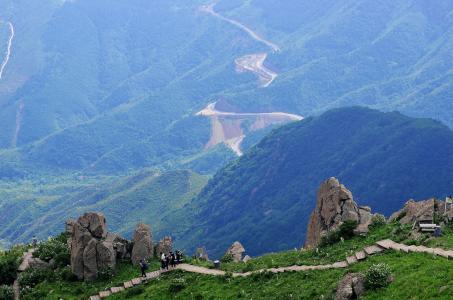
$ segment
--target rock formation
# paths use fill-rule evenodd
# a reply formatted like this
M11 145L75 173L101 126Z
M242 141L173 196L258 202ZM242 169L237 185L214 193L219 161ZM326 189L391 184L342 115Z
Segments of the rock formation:
M172 241L171 237L167 236L166 236L157 243L156 248L156 254L159 255L161 254L159 253L163 253L167 254L171 252L173 248L172 247Z
M367 232L372 216L370 208L358 206L354 200L351 192L335 178L331 178L322 183L318 193L316 207L311 215L307 230L305 247L310 248L316 247L320 242L322 237L332 230L336 229L344 222L348 220L356 221L358 225L355 233L362 233Z
M150 227L145 224L141 223L137 225L137 226L134 232L133 238L132 261L133 264L137 264L143 259L147 259L153 257L153 252L152 235Z
M337 289L335 300L349 300L358 299L363 294L364 290L364 275L359 273L351 273L346 275L340 282Z
M114 234L107 233L105 217L101 214L95 213L86 213L76 221L68 221L66 224L66 230L72 234L69 242L71 253L71 267L72 271L79 279L92 280L97 278L99 270L107 268L115 269L116 263L117 256L124 257L123 249L127 249L127 241ZM116 249L122 249L119 251Z
M413 200L409 200L402 209L396 212L389 217L389 222L397 220L402 224L413 224L419 221L428 221L433 222L435 214L445 214L445 202L439 200L433 199L422 201L416 202Z
M251 260L253 259L248 255L247 255L241 260L245 263L246 263Z
M203 247L199 247L198 249L197 247L195 254L195 258L208 261L209 259L208 254L205 248Z
M237 241L233 243L227 251L226 254L231 254L233 257L233 261L236 262L241 262L243 257L244 251L245 253L245 249L243 246L240 242Z

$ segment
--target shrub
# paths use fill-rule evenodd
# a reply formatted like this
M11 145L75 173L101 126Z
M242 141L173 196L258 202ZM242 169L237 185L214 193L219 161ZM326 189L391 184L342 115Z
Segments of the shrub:
M54 238L49 238L47 242L40 243L37 249L34 253L34 257L37 257L44 261L48 262L53 259L56 267L62 267L66 266L70 264L70 253L69 249L67 245L67 239L68 235L65 233L63 233L58 236Z
M376 289L388 286L390 282L391 271L389 266L388 265L384 263L379 263L381 264L374 264L366 271L365 276L365 284L366 288L371 289Z
M15 252L11 251L7 251L5 252L1 252L0 255L0 284L6 284L8 285L13 283L16 278L16 271L19 265L19 257Z
M12 287L7 285L1 285L0 288L0 300L13 300L14 298L14 293Z
M179 293L181 291L186 288L187 285L185 279L181 278L174 278L170 283L169 288L169 292L173 294Z
M144 293L145 289L143 285L138 285L136 286L131 288L126 291L125 296L127 298L132 298L143 293Z
M226 254L222 257L220 261L223 263L230 263L234 261L234 258L232 254L228 253Z
M342 237L344 239L349 239L353 237L354 235L354 230L357 226L358 225L357 221L350 220L346 220L348 221L343 222L337 230L334 230L330 232L326 235L322 237L320 244L321 247L334 244L340 241Z
M386 220L384 215L380 214L374 214L371 220L371 226L374 227L378 227L382 226L386 224Z
M110 279L114 276L114 272L112 268L106 267L107 268L103 268L98 271L98 278L101 280L106 280Z
M67 266L57 270L57 277L63 281L72 282L78 281L78 279L76 275L74 275L70 267L71 266Z
M19 280L21 286L24 287L28 287L32 288L34 287L38 284L47 280L51 281L55 279L55 275L53 271L50 269L43 269L31 268L29 269L28 269L20 275Z

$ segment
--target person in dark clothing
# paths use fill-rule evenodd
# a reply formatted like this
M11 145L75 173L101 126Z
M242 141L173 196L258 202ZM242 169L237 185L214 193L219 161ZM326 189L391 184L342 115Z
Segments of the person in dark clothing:
M141 272L141 276L144 277L146 277L146 270L148 269L148 265L147 264L144 260L140 260L139 264Z
M181 263L181 253L178 249L176 252L176 262L177 264Z
M173 269L176 265L176 257L174 253L172 252L170 252L170 264Z
M166 270L169 270L170 259L170 255L168 255L170 254L166 255L165 262L165 266Z

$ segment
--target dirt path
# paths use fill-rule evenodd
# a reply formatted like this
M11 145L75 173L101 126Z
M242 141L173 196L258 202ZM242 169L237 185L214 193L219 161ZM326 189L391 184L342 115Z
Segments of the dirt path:
M208 117L211 121L211 137L205 148L209 149L223 142L239 156L243 155L241 148L242 142L248 133L254 131L265 128L271 125L278 124L282 124L295 121L299 121L303 119L303 117L293 114L280 112L260 113L239 113L218 111L216 108L216 103L211 103L205 108L196 114L196 115ZM247 121L248 125L249 123L248 129L244 129L243 123Z
M9 37L7 46L6 55L1 65L0 66L0 79L2 79L3 73L9 61L11 54L12 43L14 38L15 33L13 24L11 22L7 22L8 25L10 30L10 37Z
M235 60L236 68L239 72L248 71L257 75L261 82L261 87L267 87L277 78L278 74L270 70L263 65L268 55L267 53L259 53L244 56ZM268 47L274 52L280 52L281 48L274 43L262 37L253 30L252 29L236 20L224 16L216 12L214 8L216 3L200 6L201 11L208 13L221 20L229 23L239 28L247 33L251 37L258 42L263 44Z
M21 260L21 264L19 266L17 270L17 277L13 284L14 298L14 300L19 300L20 298L20 289L19 278L19 274L29 268L30 258L32 260L35 249L29 249L28 251L24 253Z
M218 13L214 10L216 3L212 3L214 4L205 5L200 7L200 10L210 14L217 18L218 18L235 26L239 28L249 34L252 38L261 43L271 48L273 52L277 52L281 51L280 47L274 43L262 37L250 28L247 26L233 19L231 19L222 15Z

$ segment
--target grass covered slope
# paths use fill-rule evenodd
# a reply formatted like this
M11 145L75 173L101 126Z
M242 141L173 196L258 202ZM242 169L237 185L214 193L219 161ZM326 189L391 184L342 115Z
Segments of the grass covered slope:
M388 287L376 289L368 288L360 299L449 299L452 292L453 276L451 272L453 261L429 254L397 252L388 250L368 257L365 260L341 269L336 269L275 273L270 272L254 273L246 277L232 277L229 272L224 276L215 276L176 271L164 274L160 278L127 290L108 299L282 299L333 299L339 282L344 275L351 272L365 272L373 265L383 263L388 265L394 280ZM444 228L444 237L434 240L425 234L414 240L408 226L393 223L372 226L367 236L357 236L345 241L319 247L319 251L314 250L290 251L256 257L246 263L221 263L222 270L233 272L245 272L296 265L321 265L343 260L352 253L383 239L387 238L407 244L428 245L434 241L443 249L453 249L451 238L453 231L452 226ZM65 268L55 271L51 280L44 278L35 281L34 288L25 295L24 299L35 299L39 296L43 299L84 299L112 286L119 286L123 282L139 276L139 270L126 262L122 262L114 276L100 279L92 283L72 281L70 276L63 276ZM212 262L203 262L192 259L187 262L192 264L212 267ZM158 268L158 261L150 261L150 271ZM36 274L27 278L37 278Z
M310 118L274 131L242 157L219 171L203 190L195 201L200 210L194 229L187 233L187 246L205 245L211 255L220 256L233 241L239 240L251 255L300 247L303 243L309 214L314 208L317 188L324 179L335 176L351 190L358 204L371 206L373 211L388 214L399 209L408 198L422 199L437 196L441 197L450 192L453 185L453 151L453 131L438 122L426 119L413 119L397 113L384 113L364 108L355 107L333 110L315 118Z
M141 221L151 225L155 236L160 237L174 230L174 224L179 224L180 228L188 225L188 216L194 212L186 211L175 213L197 195L207 181L207 177L185 170L162 172L151 170L143 170L126 176L117 176L44 178L40 181L24 181L21 185L17 186L13 183L2 182L0 189L0 210L2 214L0 221L0 236L11 243L28 242L34 234L43 239L62 230L65 222L70 217L75 218L87 211L98 211L105 214L110 231L128 235L137 223Z

